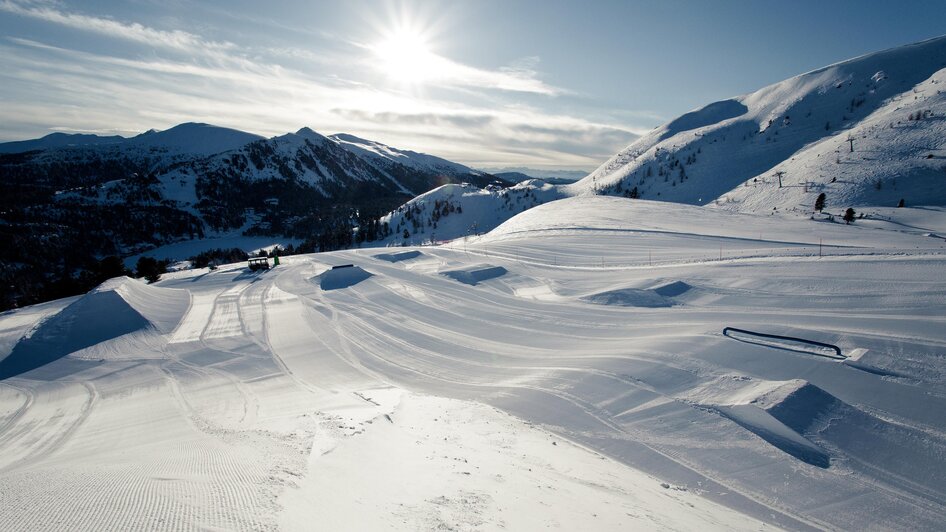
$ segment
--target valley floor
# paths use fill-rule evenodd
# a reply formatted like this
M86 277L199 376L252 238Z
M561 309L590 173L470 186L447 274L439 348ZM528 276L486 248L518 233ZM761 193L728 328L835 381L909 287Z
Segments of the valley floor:
M255 529L602 529L938 529L946 519L946 253L943 239L922 230L905 231L740 215L691 207L597 197L570 199L533 208L483 237L438 247L371 249L292 257L273 270L250 274L243 265L170 274L154 286L118 279L90 295L0 314L0 358L13 375L0 381L0 530ZM838 345L840 358L811 342ZM723 334L727 326L751 332Z

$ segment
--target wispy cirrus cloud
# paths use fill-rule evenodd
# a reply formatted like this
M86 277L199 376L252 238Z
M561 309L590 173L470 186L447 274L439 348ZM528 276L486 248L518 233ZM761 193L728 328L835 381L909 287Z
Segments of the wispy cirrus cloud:
M351 61L319 61L318 52L288 46L266 56L270 48L216 41L188 31L159 29L136 23L70 12L52 5L0 0L0 11L74 29L93 35L148 45L148 52L135 55L122 47L97 46L81 49L72 43L62 45L47 37L7 36L0 44L0 86L7 87L0 97L0 138L24 138L17 132L42 126L45 130L112 131L136 132L154 127L165 128L186 121L203 121L268 135L281 134L307 125L325 133L348 132L400 147L440 155L472 165L523 165L591 168L636 137L634 130L547 111L517 102L516 93L541 99L568 93L542 82L536 70L539 58L527 58L495 70L473 67L430 53L434 74L424 81L449 91L436 97L378 83L377 56L365 56L371 49L363 45L351 46ZM283 65L281 59L296 58L320 66L304 70ZM333 70L328 64L349 66L348 70Z
M122 39L151 46L156 46L191 52L198 50L231 50L237 47L233 43L208 41L194 34L180 30L160 30L137 23L126 23L107 18L91 16L59 10L47 5L26 4L9 0L0 0L0 11L40 20L74 29L96 33L108 37Z

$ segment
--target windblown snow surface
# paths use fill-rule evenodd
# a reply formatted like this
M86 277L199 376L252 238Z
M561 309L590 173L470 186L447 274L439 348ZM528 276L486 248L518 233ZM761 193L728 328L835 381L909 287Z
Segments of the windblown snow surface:
M407 247L390 254L370 249L285 258L277 268L252 274L242 265L171 274L151 287L126 278L110 281L89 295L0 314L0 369L13 374L0 381L0 530L254 529L325 530L527 530L554 527L569 530L941 529L946 516L946 246L919 217L907 225L845 225L739 214L693 206L605 197L581 197L552 202L520 214L486 235L435 247ZM58 357L28 370L21 357L56 345ZM845 358L818 356L804 341L836 344ZM722 335L724 326L803 340L782 341L752 334Z

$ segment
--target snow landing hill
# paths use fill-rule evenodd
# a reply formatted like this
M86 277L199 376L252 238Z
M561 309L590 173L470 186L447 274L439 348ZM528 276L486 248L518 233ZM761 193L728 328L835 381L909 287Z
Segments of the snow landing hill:
M748 94L710 104L683 115L645 135L573 185L551 186L535 181L521 183L517 190L501 191L458 190L455 186L433 191L408 203L388 217L392 227L412 228L415 224L403 214L420 215L421 223L416 224L424 238L409 237L406 241L419 242L435 231L437 240L465 236L476 227L486 231L531 205L572 196L611 195L716 207L740 212L770 214L774 212L807 217L813 214L816 198L823 192L826 197L825 212L840 215L848 206L871 214L875 207L895 207L902 198L906 206L946 204L946 39L942 37L852 59L788 79ZM433 218L434 202L454 204L449 225ZM395 243L405 241L401 231L387 239ZM453 214L462 205L463 218Z

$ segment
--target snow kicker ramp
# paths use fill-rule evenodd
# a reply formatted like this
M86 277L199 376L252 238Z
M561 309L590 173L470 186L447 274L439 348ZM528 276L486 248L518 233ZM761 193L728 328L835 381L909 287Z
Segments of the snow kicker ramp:
M686 283L681 281L676 281L650 289L643 289L629 288L607 291L586 296L581 299L593 304L649 308L664 308L673 306L679 303L672 298L685 294L692 287Z
M110 279L38 325L33 331L17 343L10 355L0 362L0 380L25 373L70 354L98 344L137 332L151 332L157 334L165 334L172 331L188 308L190 299L186 291L152 287L126 277Z
M394 253L385 253L374 255L374 258L394 263L404 261L411 260L422 256L423 255L420 251L414 250L406 251Z
M887 471L887 480L902 489L935 499L946 487L946 482L936 473L946 452L946 441L939 435L931 433L921 434L908 427L887 421L842 400L806 380L768 381L742 376L725 376L692 393L687 400L702 407L713 409L778 449L808 464L825 469L831 467L833 459L837 458L854 470L871 471L875 464L882 463Z
M344 266L336 266L312 278L311 281L325 291L337 290L353 286L369 278L372 274L358 266L350 265Z
M485 281L501 277L507 273L506 268L499 266L482 265L469 268L439 272L443 275L459 282L473 286Z

